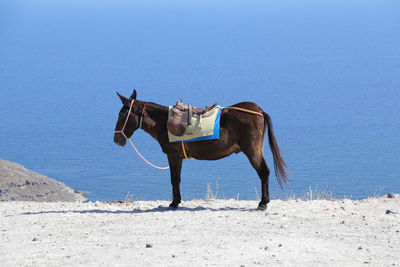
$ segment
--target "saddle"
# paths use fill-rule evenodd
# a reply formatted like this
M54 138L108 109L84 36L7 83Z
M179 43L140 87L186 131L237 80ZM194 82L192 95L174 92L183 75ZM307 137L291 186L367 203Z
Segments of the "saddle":
M199 108L189 105L183 103L181 98L176 103L172 108L172 113L167 122L167 127L169 132L176 136L184 136L185 132L189 125L191 125L193 116L206 117L210 116L213 112L208 112L217 106L217 102L211 105L204 108Z

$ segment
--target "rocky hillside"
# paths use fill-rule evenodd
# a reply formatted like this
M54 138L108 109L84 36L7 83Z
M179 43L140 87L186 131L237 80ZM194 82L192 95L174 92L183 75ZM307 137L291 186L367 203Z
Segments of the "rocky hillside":
M30 171L18 164L6 160L0 159L0 201L27 201L50 202L64 201L71 202L77 201L86 202L87 198L83 194L68 187L64 184L53 179L37 173Z

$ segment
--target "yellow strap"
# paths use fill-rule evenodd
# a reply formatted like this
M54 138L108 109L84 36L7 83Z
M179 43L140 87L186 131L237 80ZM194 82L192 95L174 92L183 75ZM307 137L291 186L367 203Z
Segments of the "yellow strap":
M184 142L182 140L182 148L184 155L185 159L188 159L185 148Z
M263 116L263 114L255 111L250 110L237 107L225 107L225 109L233 109L249 113L261 116Z

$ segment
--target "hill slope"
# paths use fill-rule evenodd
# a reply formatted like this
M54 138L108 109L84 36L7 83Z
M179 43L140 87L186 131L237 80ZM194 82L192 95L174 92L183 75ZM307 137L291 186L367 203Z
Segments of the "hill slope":
M21 165L8 161L0 159L0 201L33 201L44 202L65 201L69 202L78 201L84 202L88 200L81 194L70 188L64 184L53 179L37 173L28 170Z

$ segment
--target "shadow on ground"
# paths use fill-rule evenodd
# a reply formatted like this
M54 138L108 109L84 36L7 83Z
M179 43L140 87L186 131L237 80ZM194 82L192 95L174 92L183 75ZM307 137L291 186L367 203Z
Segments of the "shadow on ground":
M51 211L29 212L25 212L18 215L26 215L49 214L64 214L68 213L89 214L130 214L151 213L174 212L185 212L190 211L188 212L209 211L239 211L256 212L260 212L255 209L235 207L230 207L218 208L206 207L200 206L191 208L187 207L180 207L177 209L173 209L168 207L160 206L159 207L150 209L134 209L130 211L122 210L108 210L102 209L80 210L69 210Z

